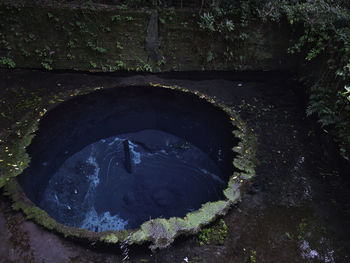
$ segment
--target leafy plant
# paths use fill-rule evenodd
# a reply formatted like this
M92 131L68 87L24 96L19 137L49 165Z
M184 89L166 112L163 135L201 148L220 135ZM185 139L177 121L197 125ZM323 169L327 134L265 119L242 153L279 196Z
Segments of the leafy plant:
M111 32L111 28L107 26L105 27L103 27L103 31L106 32Z
M115 64L117 68L118 69L122 69L126 67L126 65L123 61L119 61L119 60L115 62Z
M350 71L350 17L350 1L334 0L300 1L294 0L290 1L282 0L226 0L224 1L212 1L211 8L200 14L199 28L219 39L225 45L223 53L228 62L236 60L242 61L243 57L238 57L232 48L239 43L243 44L248 37L249 31L243 29L253 22L262 23L270 22L289 23L290 29L294 37L290 40L294 41L288 49L290 55L302 57L303 61L304 73L300 77L310 94L309 105L306 112L309 115L316 115L324 129L328 131L339 144L341 152L345 158L350 158L350 107L348 91L344 91L344 87L349 87ZM207 61L211 61L215 54L210 49L207 53ZM239 21L230 19L230 14L237 14L233 17L239 17ZM312 68L312 72L308 71L307 68Z
M117 49L123 50L123 47L119 41L116 42Z
M41 62L40 63L43 68L47 70L51 70L53 69L52 66L53 61L52 57L55 52L51 50L48 46L46 46L42 49L36 49L35 52L37 55L41 60Z
M128 9L128 5L126 4L119 4L121 5L117 5L116 8L119 10L127 10ZM129 0L128 2L130 2Z
M52 60L48 59L44 60L46 61L41 62L41 66L42 65L44 69L48 70L52 70L53 69L51 65L52 64Z
M256 250L252 250L250 255L249 258L249 262L252 263L256 263L257 262L256 259Z
M217 224L213 225L212 227L204 228L201 231L198 237L199 244L202 246L206 244L220 245L224 244L224 242L227 236L227 225L226 225L224 220L220 219Z
M115 15L111 17L111 20L114 21L120 21L121 20L121 16L119 15Z
M306 219L303 218L299 224L298 227L299 232L297 238L300 240L304 238L302 237L304 237L307 226L307 224Z
M288 232L285 232L285 236L286 235L288 239L293 240L293 235Z
M212 5L212 8L206 12L200 14L198 24L200 29L205 32L220 40L220 42L224 45L223 52L224 56L227 61L232 61L236 58L234 50L237 46L243 44L244 40L249 36L243 30L242 23L234 22L232 17L237 17L236 9L225 8L214 5ZM207 62L211 62L216 56L212 50L209 50L207 54Z
M105 53L106 51L106 49L102 47L100 47L95 44L91 41L88 41L87 44L87 46L93 50L94 51L96 51L100 53Z
M342 93L341 94L341 95L346 97L349 102L350 100L350 86L345 85L344 88L346 91Z
M93 11L95 10L95 7L92 0L89 0L85 2L82 6L82 7L90 10Z
M75 59L75 56L70 53L66 53L68 54L66 55L69 60L71 60Z
M161 57L163 58L157 61L157 66L160 66L158 67L165 65L166 64L166 60L165 57Z
M165 19L160 17L159 20L161 24L165 24L166 23Z
M69 48L74 48L75 46L75 42L71 40L70 40L67 45Z
M56 22L58 23L60 21L58 17L55 17L52 13L48 12L47 15L49 19L49 20L53 20L52 19Z
M213 61L214 57L212 51L209 51L207 55L207 62L209 62Z
M138 72L147 71L152 71L152 67L148 64L143 64L145 65L138 65L135 70Z
M312 67L315 71L318 70L319 74L309 74L304 77L304 83L309 86L310 96L309 105L306 111L308 116L315 114L318 118L321 125L331 133L340 146L340 151L344 157L349 156L350 152L350 129L349 125L350 113L350 104L344 89L350 77L350 29L348 25L350 22L350 14L349 10L338 5L339 1L332 1L320 0L320 1L300 3L294 5L286 4L281 9L285 14L290 24L296 27L302 25L303 29L302 33L293 45L287 50L291 54L299 53L304 56L305 62L305 67Z
M89 63L93 68L97 68L97 64L95 62L91 61L89 61Z
M0 60L0 64L1 64L8 67L9 68L14 68L16 64L15 63L11 58L5 57L1 57Z
M23 48L20 48L21 54L25 57L29 57L30 55L30 53Z

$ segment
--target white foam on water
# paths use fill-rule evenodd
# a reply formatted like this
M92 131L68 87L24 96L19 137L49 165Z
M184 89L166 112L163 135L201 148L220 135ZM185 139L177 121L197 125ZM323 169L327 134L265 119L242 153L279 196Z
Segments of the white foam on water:
M199 168L200 171L205 174L210 176L212 179L217 181L221 183L222 184L226 184L220 177L215 174L214 174L210 172L205 169L201 168Z
M98 185L100 181L99 174L100 168L97 162L95 157L91 154L87 160L87 162L91 164L95 167L94 172L93 174L89 175L88 179L89 179L92 184L92 185L94 188Z
M118 137L115 137L113 141L108 144L110 146L111 146L117 142L119 143L123 141L124 140Z
M60 204L60 202L56 193L54 193L54 201L58 204Z
M101 215L97 214L97 213L94 207L90 207L92 208L86 213L85 218L82 223L80 227L91 231L100 232L110 230L114 230L116 231L125 229L125 228L128 223L128 221L121 218L117 214L113 216L108 211Z
M130 151L132 154L132 159L134 164L137 165L135 164L140 164L141 162L141 153L136 151L135 149L137 146L137 145L133 143L129 140L129 145Z

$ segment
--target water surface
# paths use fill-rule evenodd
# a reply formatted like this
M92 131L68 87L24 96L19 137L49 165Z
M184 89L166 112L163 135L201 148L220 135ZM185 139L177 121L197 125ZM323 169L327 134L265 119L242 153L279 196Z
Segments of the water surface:
M99 140L87 146L67 159L63 163L51 178L39 207L45 210L54 218L64 224L87 229L92 231L119 230L127 228L135 228L151 218L179 216L183 217L189 212L199 209L201 205L209 201L216 201L223 197L222 191L225 187L225 183L221 178L220 170L211 158L194 145L174 135L159 130L145 130L133 133L128 133Z

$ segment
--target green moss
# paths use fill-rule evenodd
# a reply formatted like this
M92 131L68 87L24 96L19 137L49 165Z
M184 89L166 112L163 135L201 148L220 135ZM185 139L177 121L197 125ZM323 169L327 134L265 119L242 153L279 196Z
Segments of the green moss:
M266 25L256 24L240 29L247 37L244 41L234 41L230 46L230 51L226 50L225 40L201 30L199 26L200 19L197 13L187 10L173 10L165 9L159 10L159 48L157 56L158 62L149 58L153 56L146 47L147 28L151 12L122 10L111 7L107 9L92 9L81 7L72 8L60 6L54 7L25 4L20 9L8 3L0 5L0 28L2 33L0 37L0 47L6 51L0 63L0 67L42 68L47 70L58 69L89 70L94 72L126 70L158 72L176 70L206 70L281 69L280 58L285 56L289 37L283 37L287 34L280 28L272 28ZM231 38L239 37L237 32L232 31ZM239 17L233 17L232 20L239 20Z
M185 233L190 234L198 233L201 227L212 222L218 215L224 215L229 207L229 203L226 201L218 201L216 202L209 202L205 204L198 210L188 214L183 218L178 218L174 217L167 220L165 219L156 219L148 221L142 224L139 230L132 234L130 239L131 243L139 244L148 241L152 242L151 248L153 249L166 247L170 245L178 235Z
M236 174L229 179L228 186L224 191L224 193L225 197L233 203L235 203L239 200L240 196L240 192L239 187L240 189L241 183L238 181L240 180L238 176Z
M25 149L30 143L33 137L34 137L33 132L38 128L37 121L35 120L28 121L27 118L25 120L17 122L12 126L8 133L3 135L1 139L4 143L0 145L0 150L2 153L2 158L0 164L1 173L0 176L0 189L8 182L13 178L22 173L24 169L28 166L30 160L28 155ZM28 115L25 117L29 117Z
M36 207L28 207L23 203L16 203L12 206L16 206L17 204L17 209L21 208L26 215L27 217L27 219L32 219L37 222L41 222L42 225L47 228L51 230L55 229L57 226L57 222L49 216L46 212L39 208L35 206Z
M143 48L149 15L145 12L123 11L113 9L107 10L93 10L81 8L72 8L25 5L20 10L10 5L1 4L0 9L5 15L0 16L0 25L3 25L1 37L8 48L7 61L11 60L19 67L23 67L51 69L69 69L99 71L114 71L120 69L120 61L123 61L123 69L134 69L148 61L148 55ZM121 16L118 21L112 18L117 15ZM127 45L128 49L120 48Z
M229 204L227 201L219 201L215 202L209 202L204 204L201 209L191 213L187 214L187 216L186 225L190 227L197 228L205 224L207 224L213 221L217 216L221 215L226 214Z
M203 228L198 236L198 242L202 245L208 244L217 245L223 245L227 235L227 225L226 225L224 220L220 219L217 223L210 227Z
M10 196L13 202L12 207L15 211L21 210L23 211L27 218L39 223L45 227L51 230L56 229L57 227L57 222L53 219L43 210L36 206L28 200L21 195L18 190L18 186L16 181L12 179L12 180L8 181L5 187L5 189L4 194Z
M103 234L100 238L100 240L105 242L108 243L115 243L122 242L126 240L130 234L130 232L126 230L122 230L117 232L107 234Z
M141 244L147 242L151 243L150 249L163 248L169 246L177 236L184 234L194 234L198 233L202 227L211 223L219 216L225 215L232 204L239 200L241 193L240 189L254 174L255 146L255 136L250 132L234 110L217 101L213 98L197 92L193 92L176 86L165 86L158 84L151 84L151 86L170 89L193 94L198 97L211 103L228 114L227 118L232 120L232 129L237 128L232 134L240 140L238 147L232 149L239 154L233 161L233 165L240 170L236 172L230 177L227 189L224 190L224 194L227 199L203 204L199 210L189 213L183 218L174 217L167 220L162 218L150 220L142 224L140 228L134 232L126 231L109 231L105 233L94 233L84 230L61 225L54 220L44 211L37 207L30 201L25 196L18 186L17 182L11 178L17 176L29 164L29 157L24 148L29 145L33 136L33 132L38 128L38 121L36 113L32 116L32 121L21 121L17 123L16 129L12 129L7 138L8 144L8 153L11 150L11 160L22 161L20 169L14 169L10 172L5 170L2 174L0 183L5 184L5 193L10 196L13 201L13 208L16 210L22 210L26 215L28 219L31 219L43 226L62 234L67 237L75 237L92 239L110 243L126 242L129 244ZM54 104L63 101L67 98L80 94L86 94L103 87L85 89L82 93L80 90L73 91L69 91L50 96L44 99L50 104ZM16 135L16 131L21 127L21 136ZM39 112L39 117L43 116L44 112ZM5 162L9 161L10 159L6 159Z

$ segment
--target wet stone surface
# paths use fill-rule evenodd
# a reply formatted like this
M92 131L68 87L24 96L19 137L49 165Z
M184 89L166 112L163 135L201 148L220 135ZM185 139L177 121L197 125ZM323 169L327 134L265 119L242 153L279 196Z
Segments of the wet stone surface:
M196 74L163 76L147 75L126 76L110 75L88 75L65 73L58 74L33 71L1 71L0 94L3 101L0 108L14 107L20 98L14 94L21 91L21 87L25 87L29 93L39 90L42 97L62 91L73 91L78 88L103 86L108 87L132 84L159 83L167 85L177 85L214 96L236 109L258 136L258 143L256 175L248 192L244 195L242 202L233 207L224 218L228 233L223 245L212 244L200 246L196 236L180 238L167 249L151 252L145 248L132 248L127 252L130 262L255 262L329 262L344 263L349 262L350 240L349 166L340 158L335 147L315 121L305 117L304 97L299 91L298 85L292 85L291 81L273 76L266 79L244 79L232 74L213 76ZM37 226L30 221L26 221L21 213L12 212L8 199L1 197L0 231L0 250L2 262L121 262L125 256L125 249L96 247L93 243L88 247L64 239ZM10 120L5 119L0 122L2 130L9 127ZM17 111L15 120L20 119L21 113Z

